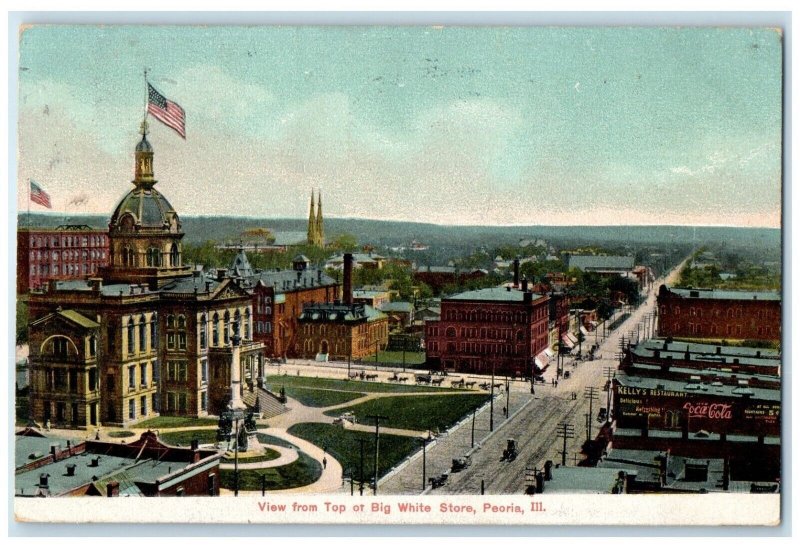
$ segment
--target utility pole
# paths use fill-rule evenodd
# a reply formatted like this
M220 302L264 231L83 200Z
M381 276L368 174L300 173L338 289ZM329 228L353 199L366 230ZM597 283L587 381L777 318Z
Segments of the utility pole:
M426 487L426 447L429 439L424 437L420 439L423 449L423 461L422 482L422 491L425 491Z
M373 495L377 495L378 472L379 450L379 423L381 419L385 420L390 418L386 416L374 415L367 415L367 418L375 419L375 449L374 472L374 478Z
M574 425L567 423L560 423L558 426L558 436L563 438L563 444L561 453L562 457L562 466L566 464L566 458L567 452L566 447L568 439L574 439Z
M471 448L474 448L475 442L475 424L477 408L476 408L474 409L473 410L472 425L471 432Z
M364 445L365 441L363 438L359 438L358 441L360 445L360 484L359 488L360 496L363 496L364 490Z
M506 397L505 414L506 420L509 416L510 412L510 381L508 377L506 377Z
M611 382L614 377L615 372L614 368L610 367L604 367L604 375L607 381L607 418L606 422L609 423L611 422L611 412L610 405L612 389L612 382Z
M587 421L587 441L591 440L591 422L592 416L593 402L598 396L597 388L593 387L586 387L585 389L584 396L589 399L589 415Z
M493 360L492 365L491 385L490 390L490 427L489 425L490 432L493 432L494 424L494 385L495 363Z

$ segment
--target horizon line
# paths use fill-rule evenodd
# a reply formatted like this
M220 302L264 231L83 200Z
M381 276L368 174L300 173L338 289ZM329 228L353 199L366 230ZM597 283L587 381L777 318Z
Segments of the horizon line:
M441 227L466 228L541 228L578 227L609 228L635 227L639 228L654 227L709 228L763 229L770 230L782 230L783 226L757 226L713 224L677 224L673 223L653 224L540 224L487 224L483 225L475 224L448 224L426 221L404 220L366 217L343 217L332 215L324 218L342 221L367 221L389 223L402 223L426 225ZM301 217L261 216L225 214L186 214L179 216L186 218L209 217L261 220L285 220L307 222L307 218ZM97 213L85 213L73 212L67 215L63 212L48 211L38 212L18 211L16 216L29 215L62 216L66 218L79 216L98 217L107 217L106 215Z

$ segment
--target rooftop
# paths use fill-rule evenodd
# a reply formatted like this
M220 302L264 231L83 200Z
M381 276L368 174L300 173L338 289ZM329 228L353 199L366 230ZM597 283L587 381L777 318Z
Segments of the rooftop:
M525 294L521 291L512 289L510 290L504 287L493 287L468 291L448 297L446 300L483 301L506 302L523 302ZM541 295L532 293L532 302L543 297Z
M619 471L623 471L627 474L635 474L636 470L629 466L620 466L613 468L605 468L554 466L552 470L552 479L544 482L543 494L549 494L561 492L568 492L572 494L611 494L617 480Z
M675 380L628 375L624 372L618 371L614 379L622 386L634 388L643 388L652 390L685 394L702 394L707 397L749 397L755 400L781 402L781 389L748 386L713 384L703 383L684 380Z
M409 302L396 302L384 303L380 308L381 311L386 312L404 312L409 313L413 311L413 304Z
M591 255L570 255L568 262L568 268L576 268L580 270L632 270L634 267L634 257L630 256L613 256Z
M667 287L667 291L684 298L705 299L728 300L740 300L747 301L754 300L777 301L781 301L781 293L774 291L740 291L713 289L707 289L675 288Z

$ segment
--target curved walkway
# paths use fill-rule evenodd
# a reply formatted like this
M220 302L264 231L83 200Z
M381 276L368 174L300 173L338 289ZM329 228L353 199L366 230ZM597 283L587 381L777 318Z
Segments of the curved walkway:
M239 470L250 469L263 469L279 467L290 464L299 458L299 454L297 450L292 448L288 448L276 445L263 445L262 447L268 448L279 452L280 456L274 459L254 462L238 463ZM235 463L229 462L220 462L220 469L231 470L235 469Z

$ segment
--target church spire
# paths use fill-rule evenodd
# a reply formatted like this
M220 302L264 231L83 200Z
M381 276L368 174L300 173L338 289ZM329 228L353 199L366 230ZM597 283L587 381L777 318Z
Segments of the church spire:
M318 191L318 207L316 221L316 231L317 241L316 245L320 247L324 247L324 233L323 216L322 209L321 188Z
M317 232L316 228L314 192L312 188L311 195L311 200L308 223L307 236L307 241L309 245L316 245L316 236Z

